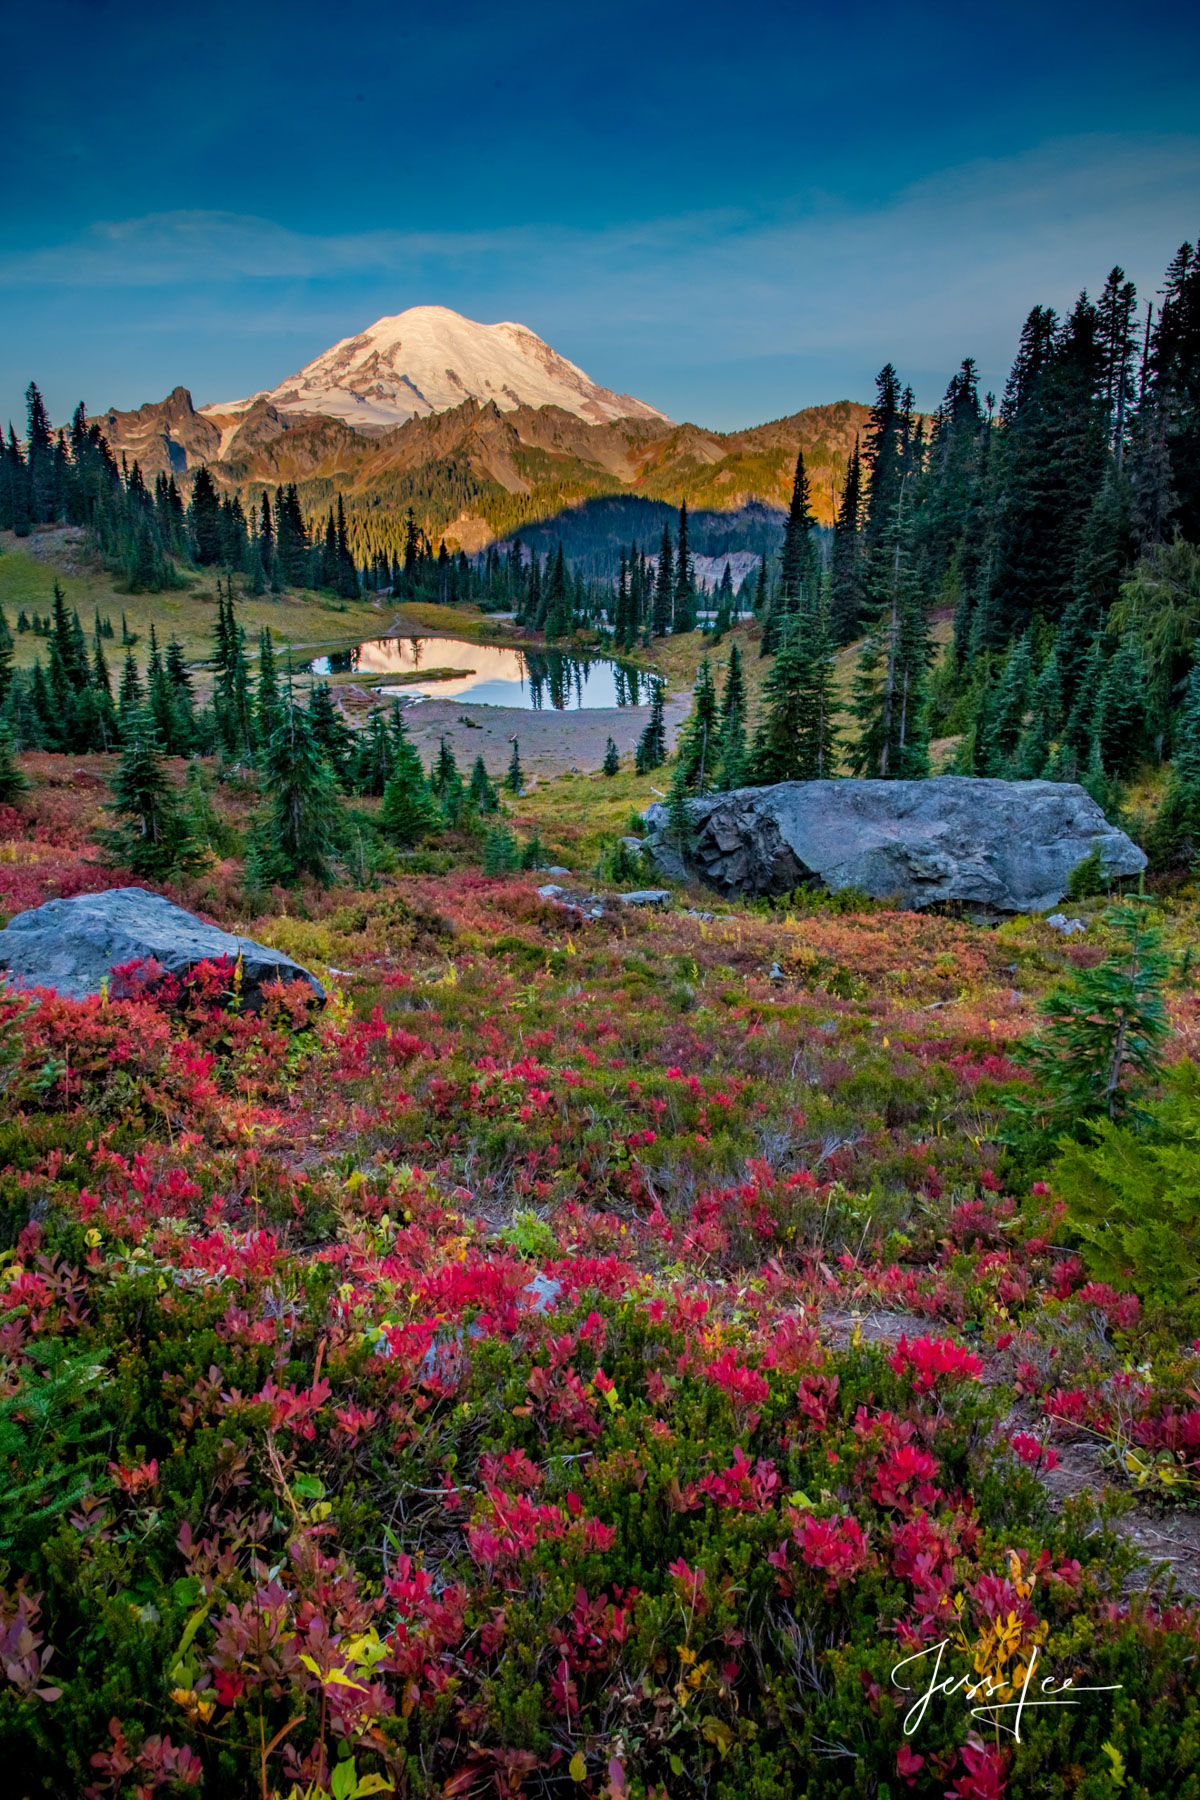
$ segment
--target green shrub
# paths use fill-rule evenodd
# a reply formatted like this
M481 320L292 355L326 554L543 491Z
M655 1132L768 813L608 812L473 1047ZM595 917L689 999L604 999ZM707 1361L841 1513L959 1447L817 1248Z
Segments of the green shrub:
M1099 1280L1131 1283L1148 1300L1176 1307L1200 1296L1200 1070L1185 1058L1172 1074L1168 1095L1147 1107L1148 1127L1139 1132L1104 1118L1093 1126L1091 1144L1067 1144L1055 1168L1055 1186L1068 1205L1069 1222L1083 1241L1083 1257L1090 1273Z
M514 872L520 865L520 848L510 828L504 824L497 824L490 829L485 840L483 856L483 874L493 876Z
M1069 1128L1101 1113L1115 1120L1129 1109L1137 1086L1155 1078L1161 1066L1161 1052L1170 1027L1163 993L1171 959L1163 948L1161 931L1148 923L1143 906L1127 904L1110 909L1102 921L1116 933L1119 948L1095 968L1080 970L1046 995L1047 1023L1025 1051L1041 1082L1046 1101L1032 1109Z
M1097 841L1089 852L1072 870L1069 877L1066 899L1074 902L1097 896L1108 889L1100 842Z

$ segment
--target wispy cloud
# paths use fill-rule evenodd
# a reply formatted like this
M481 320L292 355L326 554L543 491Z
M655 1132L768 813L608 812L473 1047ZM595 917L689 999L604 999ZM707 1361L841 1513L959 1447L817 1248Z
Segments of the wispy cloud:
M809 194L786 210L765 214L748 195L744 208L629 221L598 229L522 224L498 230L301 232L272 220L228 212L177 211L97 224L69 242L0 254L0 284L11 306L32 287L99 294L159 289L163 324L210 304L232 328L257 337L255 314L286 317L290 330L327 329L331 316L344 319L337 336L365 325L364 304L390 311L434 299L485 318L521 318L605 381L655 394L652 373L750 365L755 359L826 357L841 367L875 366L887 356L916 371L941 371L969 352L996 370L1008 360L1022 313L1036 300L1065 305L1082 283L1095 287L1117 259L1144 289L1154 284L1175 244L1196 229L1195 197L1200 188L1200 136L1132 137L1100 134L1049 143L1010 158L965 163L864 206L827 194ZM265 367L264 383L288 372Z

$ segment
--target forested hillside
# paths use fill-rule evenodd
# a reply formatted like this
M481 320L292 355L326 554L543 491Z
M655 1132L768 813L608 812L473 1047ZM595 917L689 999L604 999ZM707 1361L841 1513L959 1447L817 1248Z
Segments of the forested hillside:
M143 475L176 475L186 493L197 468L207 465L221 491L237 495L247 511L277 489L294 483L310 524L342 494L354 551L360 564L400 552L409 507L432 542L475 553L488 543L536 523L543 545L564 538L569 556L590 559L596 573L612 574L621 532L640 538L660 529L666 504L719 514L712 527L720 536L726 515L750 506L767 510L768 530L760 524L753 548L773 547L787 503L796 451L803 448L815 485L814 507L821 522L831 526L854 442L866 422L867 408L850 400L814 408L744 431L725 434L638 417L593 425L553 405L507 410L473 401L382 433L364 434L337 419L289 414L260 399L219 432L209 418L195 412L184 389L164 402L129 413L108 412L101 423L113 453L138 462ZM591 505L607 496L623 497L623 514Z
M1143 765L1173 759L1173 776L1149 846L1160 862L1191 858L1200 821L1200 674L1195 665L1200 597L1200 252L1186 243L1173 261L1139 336L1136 292L1117 267L1096 302L1083 295L1064 319L1041 305L1030 312L1003 396L980 396L975 365L965 360L927 428L891 363L882 369L862 448L851 460L831 544L821 539L802 453L780 553L762 597L762 650L779 653L767 682L767 727L779 753L757 759L755 779L807 778L830 769L884 777L928 775L931 738L953 739L953 769L965 774L1082 781L1105 806L1118 805L1122 786ZM861 640L848 729L837 721L832 669L835 649ZM952 629L943 651L934 634L939 623Z

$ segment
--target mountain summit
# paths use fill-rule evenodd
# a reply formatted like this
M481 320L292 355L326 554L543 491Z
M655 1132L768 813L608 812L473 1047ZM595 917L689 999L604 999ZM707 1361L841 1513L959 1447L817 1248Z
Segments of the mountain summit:
M493 403L502 411L554 405L596 425L627 417L663 421L666 415L642 401L598 385L525 326L510 322L483 325L442 306L419 306L379 320L359 334L341 341L278 386L240 401L212 404L199 410L210 418L230 421L261 400L280 412L324 415L340 419L353 428L374 433L396 427L413 418L448 411L471 399Z

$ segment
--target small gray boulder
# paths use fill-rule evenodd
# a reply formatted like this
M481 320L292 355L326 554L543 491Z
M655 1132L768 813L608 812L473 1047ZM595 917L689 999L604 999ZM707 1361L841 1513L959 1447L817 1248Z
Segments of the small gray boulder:
M1125 833L1111 825L1079 784L945 776L922 780L832 779L743 789L688 803L694 837L685 859L666 837L666 807L655 804L644 815L654 834L650 844L658 867L670 878L693 875L724 894L777 895L803 885L823 885L834 891L852 887L910 910L953 903L982 916L1046 911L1065 897L1071 873L1096 845L1109 879L1137 875L1147 860Z
M99 993L115 967L153 958L165 973L180 979L201 962L242 958L241 994L251 1008L260 1003L262 986L275 982L307 981L318 1003L326 998L322 985L310 972L279 951L208 924L159 895L136 888L123 888L51 901L13 917L0 935L0 967L15 985L26 988L45 987L75 999Z

